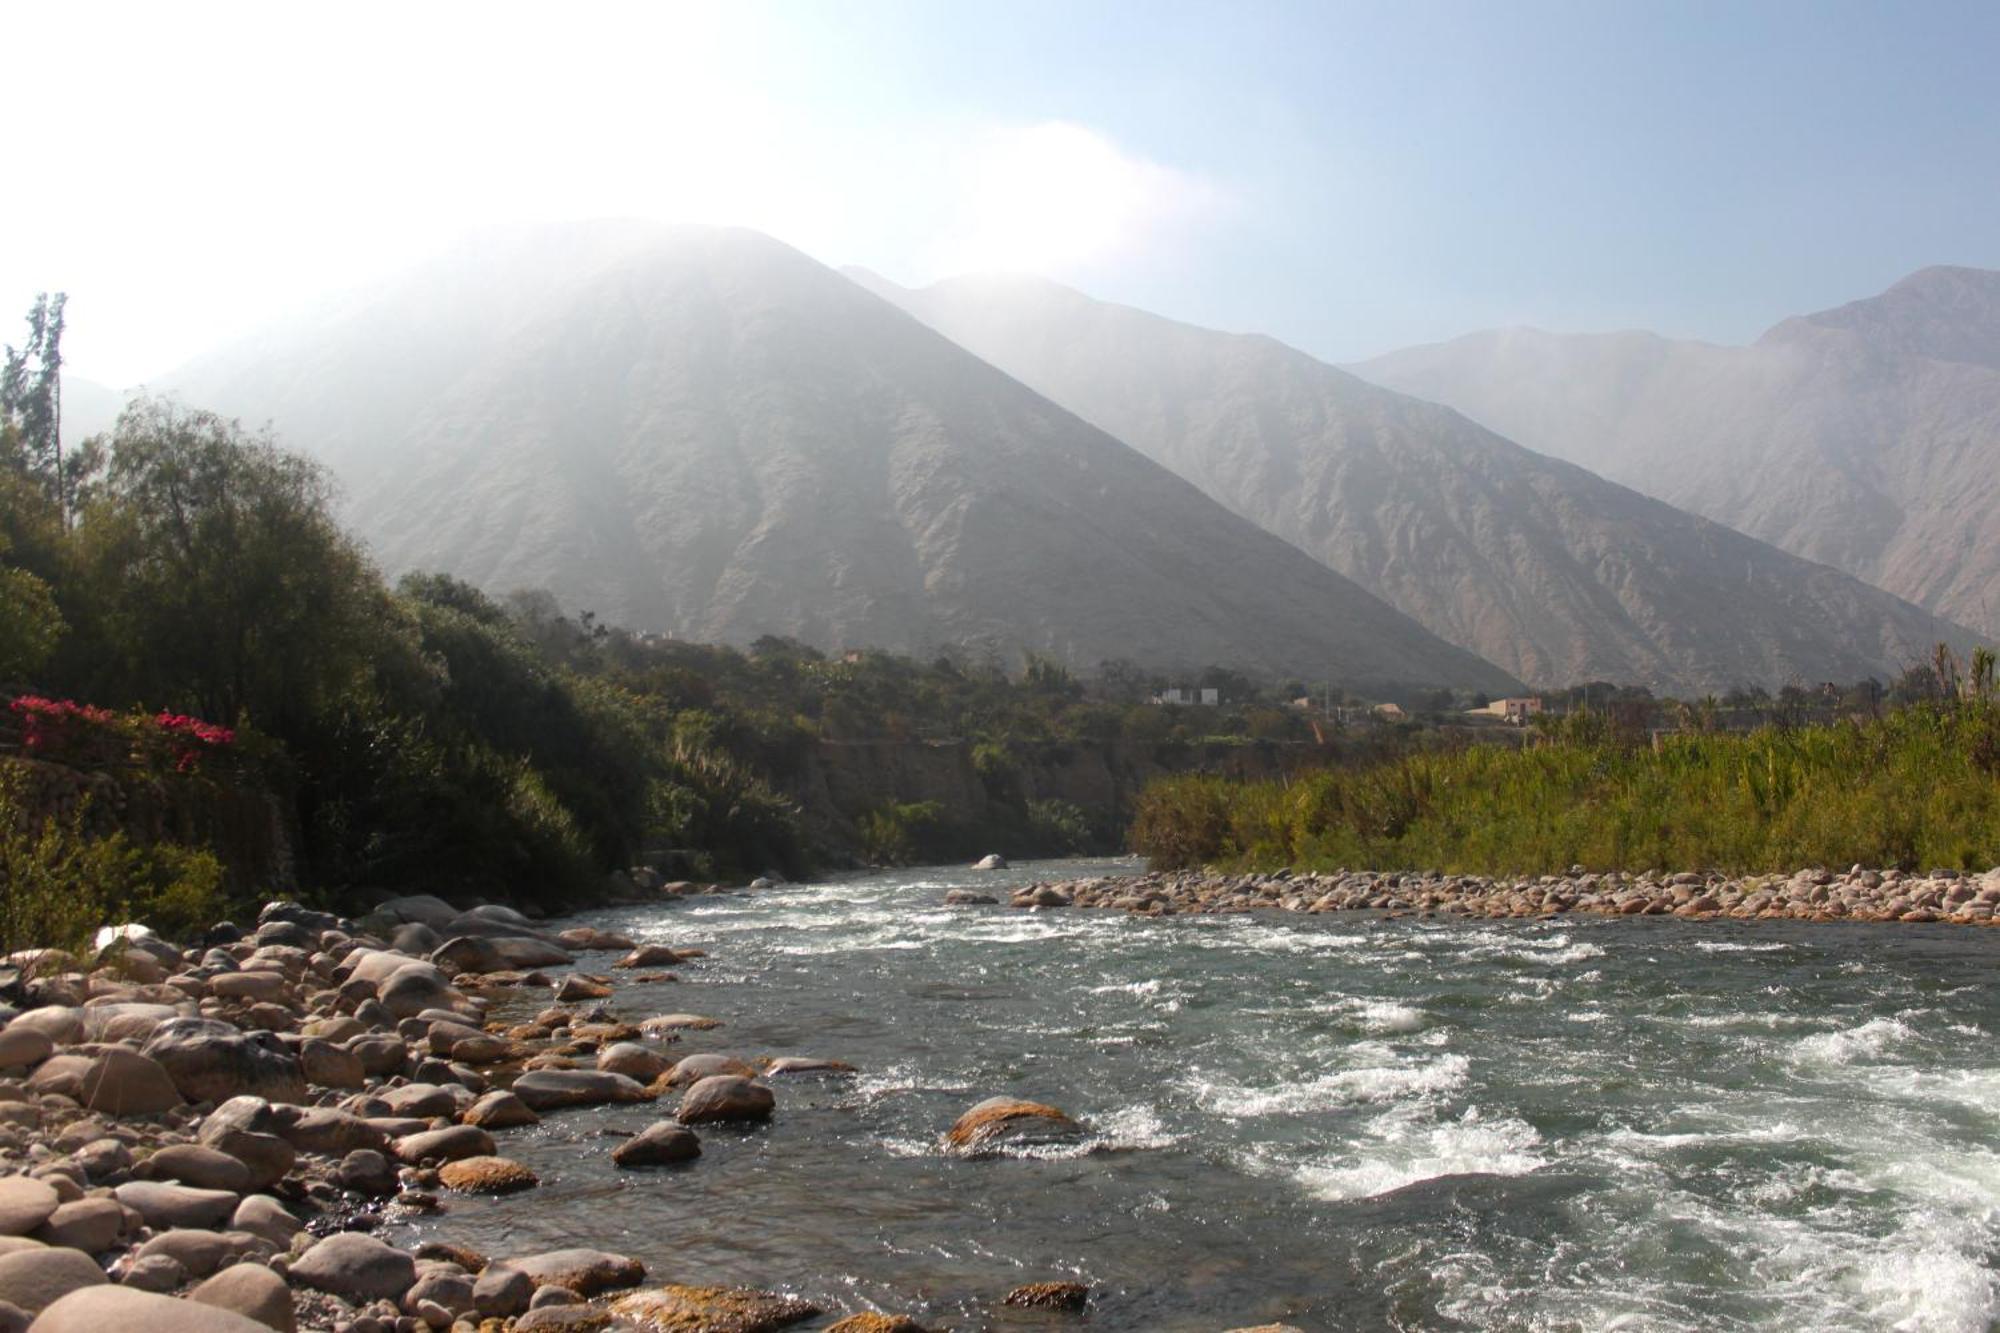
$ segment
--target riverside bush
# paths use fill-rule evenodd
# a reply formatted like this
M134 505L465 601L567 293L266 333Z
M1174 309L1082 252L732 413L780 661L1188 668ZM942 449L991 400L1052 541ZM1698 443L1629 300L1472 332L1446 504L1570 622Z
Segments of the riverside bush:
M1158 867L1435 869L1454 873L1553 874L1578 864L1594 870L1707 869L1745 873L1858 863L1882 867L1982 869L2000 864L2000 703L1977 698L1916 704L1868 721L1737 734L1671 734L1647 747L1576 729L1524 750L1482 746L1410 756L1357 769L1319 771L1287 781L1242 783L1211 777L1175 777L1156 782L1141 796L1131 833L1131 847Z

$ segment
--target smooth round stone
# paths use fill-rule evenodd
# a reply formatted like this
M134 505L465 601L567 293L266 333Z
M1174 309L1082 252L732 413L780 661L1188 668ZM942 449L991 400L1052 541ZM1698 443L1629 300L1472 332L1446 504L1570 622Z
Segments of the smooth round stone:
M41 1181L25 1176L0 1177L0 1235L26 1235L44 1223L61 1203L53 1187Z
M295 1333L296 1317L293 1296L285 1279L261 1264L243 1263L225 1268L203 1282L188 1294L187 1299L244 1317L280 1333Z
M694 1132L675 1122L662 1120L654 1123L639 1134L619 1145L612 1153L613 1160L618 1166L629 1168L683 1163L698 1158L701 1152L699 1139Z
M683 1124L730 1122L744 1123L768 1120L775 1109L775 1097L769 1089L747 1077L731 1075L718 1075L704 1078L693 1084L685 1094L675 1116Z
M37 1314L70 1292L86 1287L106 1284L109 1280L95 1262L81 1251L59 1248L45 1248L0 1255L0 1298L32 1314Z
M292 1280L360 1304L380 1299L397 1300L415 1282L415 1265L411 1256L371 1236L345 1231L321 1239L289 1268Z
M74 1291L51 1304L34 1323L34 1333L184 1333L269 1333L272 1327L231 1310L137 1290L127 1286L103 1286Z
M239 1202L237 1194L229 1191L201 1189L159 1182L133 1181L116 1187L114 1194L119 1202L139 1213L147 1225L157 1230L179 1227L208 1228L219 1225L231 1215Z

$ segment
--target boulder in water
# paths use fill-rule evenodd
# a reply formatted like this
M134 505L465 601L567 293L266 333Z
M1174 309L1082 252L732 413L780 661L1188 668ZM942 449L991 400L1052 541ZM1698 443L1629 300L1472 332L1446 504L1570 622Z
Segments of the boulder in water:
M946 1139L950 1146L963 1152L976 1152L1008 1145L1025 1145L1074 1143L1083 1137L1084 1128L1057 1107L1002 1096L987 1099L969 1109L947 1130Z
M1001 855L994 853L984 857L975 863L972 868L978 870L1001 870L1009 868L1009 862Z

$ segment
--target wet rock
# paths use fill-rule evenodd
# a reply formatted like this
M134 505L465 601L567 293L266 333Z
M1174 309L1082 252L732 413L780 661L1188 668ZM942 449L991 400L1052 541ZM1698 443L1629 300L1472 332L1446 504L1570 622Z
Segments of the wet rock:
M1000 870L1008 868L1008 863L1005 858L996 853L985 856L971 866L976 870Z
M709 1030L723 1026L720 1020L700 1015L676 1013L656 1016L643 1020L639 1026L645 1035L652 1036L684 1030Z
M767 1333L817 1317L823 1310L807 1301L746 1288L670 1285L624 1295L610 1304L611 1312L643 1329L666 1333L687 1329L711 1330L715 1333Z
M238 1195L230 1191L202 1189L160 1182L134 1181L116 1187L113 1192L116 1200L139 1214L147 1226L160 1230L175 1228L213 1228L230 1217L239 1203Z
M82 1288L107 1284L108 1278L90 1257L75 1249L44 1248L0 1255L0 1299L31 1314L38 1314L64 1296Z
M599 1052L596 1063L599 1070L623 1075L641 1083L648 1083L666 1071L669 1062L655 1051L638 1043L620 1042L607 1047Z
M415 1267L413 1258L373 1237L353 1232L342 1232L322 1238L291 1265L290 1274L293 1281L359 1303L377 1300L396 1300L415 1282Z
M770 1089L746 1077L731 1075L716 1075L700 1079L686 1091L675 1116L683 1124L761 1122L769 1119L775 1107L775 1099Z
M857 1072L855 1066L838 1060L803 1057L781 1057L768 1061L763 1072L769 1076L818 1074L848 1074Z
M1084 1128L1056 1107L1002 1096L987 1099L971 1108L947 1131L946 1140L953 1147L963 1151L974 1152L1011 1144L1071 1143L1082 1137Z
M667 1071L662 1082L665 1087L686 1087L709 1077L728 1075L754 1079L758 1071L742 1061L730 1056L717 1053L702 1053L682 1058Z
M865 1312L846 1317L827 1327L824 1333L927 1333L925 1327L907 1316Z
M143 1055L163 1066L181 1096L191 1102L220 1103L239 1096L251 1096L274 1102L298 1103L306 1100L305 1078L297 1059L281 1050L273 1050L225 1022L188 1016L161 1024L143 1047Z
M278 1128L279 1135L299 1151L327 1155L340 1155L362 1148L387 1150L389 1137L380 1127L361 1117L336 1108L320 1107L303 1112Z
M945 905L997 905L999 900L992 895L968 889L951 889L945 895L943 901Z
M628 951L635 948L635 942L624 934L592 927L577 927L560 932L557 938L567 948L579 951Z
M505 1266L521 1273L531 1279L530 1298L534 1288L547 1285L566 1287L588 1297L610 1290L637 1285L644 1278L645 1267L638 1259L590 1248L571 1248L504 1260Z
M622 1075L592 1070L537 1069L521 1075L512 1086L512 1091L522 1103L536 1112L571 1106L648 1101L649 1094L644 1086Z
M521 1163L500 1156L486 1155L469 1157L449 1162L439 1170L439 1179L444 1188L464 1193L487 1194L505 1194L536 1187L540 1180L533 1171Z
M226 1268L206 1280L189 1293L187 1300L239 1315L278 1333L296 1333L296 1318L293 1297L286 1280L263 1265L245 1263Z
M25 1236L45 1223L61 1202L54 1188L43 1181L20 1175L0 1177L0 1236Z
M665 945L647 944L636 948L612 964L613 968L629 970L672 966L682 961L682 956L675 950Z
M609 998L613 993L612 987L579 974L571 974L563 979L556 989L555 998L558 1003L570 1003L579 1001Z
M35 1333L242 1333L268 1333L272 1327L235 1312L201 1302L179 1300L126 1286L99 1286L73 1292L46 1308L34 1325Z
M615 1327L613 1318L607 1312L586 1306L553 1304L532 1309L510 1325L513 1333L602 1333ZM561 1290L556 1287L543 1290Z
M1028 1284L1016 1288L1008 1293L1003 1302L1006 1306L1017 1308L1069 1311L1081 1311L1086 1307L1089 1297L1088 1285L1070 1280Z
M674 1121L658 1121L614 1149L612 1156L617 1166L629 1168L683 1163L697 1158L701 1151L698 1136Z

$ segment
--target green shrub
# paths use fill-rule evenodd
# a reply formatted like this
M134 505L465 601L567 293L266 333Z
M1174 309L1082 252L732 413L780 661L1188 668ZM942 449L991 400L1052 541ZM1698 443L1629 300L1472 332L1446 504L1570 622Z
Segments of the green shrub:
M1898 867L1984 869L2000 861L2000 705L1978 696L1909 706L1868 722L1728 734L1692 733L1662 736L1655 745L1628 744L1612 731L1580 725L1551 728L1543 743L1522 750L1485 746L1407 756L1354 769L1321 771L1287 781L1248 783L1185 777L1156 782L1142 795L1131 831L1132 848L1163 869L1212 864L1259 867L1420 869L1499 874L1556 873L1578 863L1593 869L1712 869L1745 873L1853 863Z

